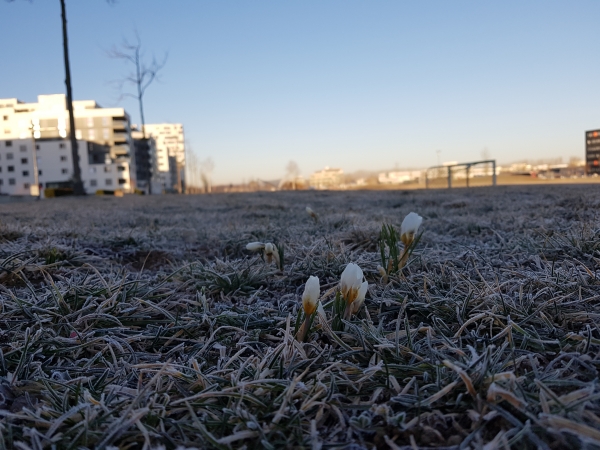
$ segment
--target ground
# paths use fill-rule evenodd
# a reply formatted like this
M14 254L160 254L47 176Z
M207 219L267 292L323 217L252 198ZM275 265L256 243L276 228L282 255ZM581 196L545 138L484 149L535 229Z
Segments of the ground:
M505 186L447 190L324 192L293 192L192 196L59 198L0 204L0 448L265 448L556 448L600 446L600 335L599 331L600 185ZM384 281L376 267L381 264L379 239L382 223L398 227L411 210L423 216L423 234L406 267ZM352 261L361 267L370 286L362 309L336 331L332 329L332 305L343 269ZM325 316L316 318L305 343L296 340L304 284L310 275L319 277ZM283 271L244 247L251 241L274 242L283 250ZM320 216L316 222L304 211L308 205Z

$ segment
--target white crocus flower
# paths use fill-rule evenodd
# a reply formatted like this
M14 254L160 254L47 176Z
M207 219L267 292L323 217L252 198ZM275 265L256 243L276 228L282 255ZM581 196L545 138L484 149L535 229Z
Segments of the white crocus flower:
M368 287L368 282L364 281L361 285L359 289L357 297L353 303L352 304L352 314L356 314L360 309L362 305L364 302Z
M402 223L400 232L402 241L406 247L410 246L414 239L422 222L423 218L414 212L410 212L404 219Z
M259 251L264 249L265 248L265 244L261 242L251 242L246 245L246 249L250 251Z
M266 262L270 263L274 261L278 269L282 270L279 253L278 249L276 245L272 243L266 243L264 247L264 254Z
M359 266L353 263L349 263L346 267L341 276L341 289L342 295L347 303L352 303L356 298L363 279L363 273Z
M352 303L357 299L363 280L363 272L357 264L349 263L346 267L341 276L340 288L342 296L346 302L346 309L344 315L344 319L349 319L352 311Z
M305 284L305 288L302 297L302 304L305 314L305 319L297 334L297 338L300 342L304 341L309 331L313 315L319 306L320 288L319 278L311 275Z
M318 220L318 216L314 210L308 206L307 205L306 210L307 214L311 216L316 223Z
M270 263L272 260L274 255L277 251L276 247L274 244L270 243L266 243L264 247L264 253L267 263Z
M305 288L302 297L302 303L304 311L307 316L311 316L316 310L319 299L320 293L320 285L319 278L314 276L310 276L305 285Z

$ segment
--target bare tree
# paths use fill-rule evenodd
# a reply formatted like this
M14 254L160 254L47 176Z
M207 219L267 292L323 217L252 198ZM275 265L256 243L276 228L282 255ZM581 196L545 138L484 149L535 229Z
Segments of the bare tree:
M159 61L153 54L151 62L146 62L144 58L144 53L142 50L142 44L138 33L136 29L134 43L124 39L120 46L115 46L108 52L108 56L114 59L118 59L123 60L133 65L133 70L126 76L117 82L122 97L131 97L136 99L139 104L141 127L142 134L144 139L146 139L143 100L146 90L152 82L158 79L159 72L165 67L168 56L168 52L164 54L163 58ZM123 92L125 85L132 85L135 89L135 94L128 92Z
M294 160L290 160L286 166L286 174L281 182L279 187L280 189L289 182L293 190L297 189L296 182L297 178L300 174L300 170L298 165Z

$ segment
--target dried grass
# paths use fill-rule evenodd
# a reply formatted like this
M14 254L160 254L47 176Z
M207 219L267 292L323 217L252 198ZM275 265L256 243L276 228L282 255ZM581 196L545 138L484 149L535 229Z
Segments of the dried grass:
M595 186L547 186L425 192L309 192L239 195L59 199L2 206L0 239L0 448L190 448L486 448L563 448L600 445L600 392L597 381L600 364L600 284L597 277L600 254L599 198ZM318 319L305 344L293 337L304 283L311 274L319 277L327 305L333 300L333 288L348 261L360 264L370 284L364 309L338 333ZM424 216L424 234L408 265L383 285L376 267L380 261L376 233L384 222L398 226L405 214L413 210ZM283 272L243 249L247 242L258 240L285 244ZM317 223L304 210L308 204L320 215Z

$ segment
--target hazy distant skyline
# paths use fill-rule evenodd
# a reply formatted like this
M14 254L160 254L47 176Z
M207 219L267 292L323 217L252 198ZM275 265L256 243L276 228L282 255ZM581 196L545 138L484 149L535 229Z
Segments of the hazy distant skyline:
M200 160L211 156L215 164L215 184L282 177L289 159L296 161L304 177L326 166L340 167L347 171L435 166L439 149L441 161L481 159L484 149L501 163L522 159L584 156L584 130L600 128L600 106L595 95L600 66L597 49L600 38L598 2L520 1L490 2L462 1L401 2L397 1L188 1L120 0L112 6L103 0L67 1L74 99L94 99L102 106L125 106L134 124L140 120L134 100L117 101L119 95L109 83L129 72L124 63L107 58L106 51L137 29L148 54L170 52L161 82L150 86L145 97L146 123L183 122L187 140ZM3 44L0 81L0 97L35 102L38 94L65 93L59 0L16 1L11 3L0 1L0 39Z

